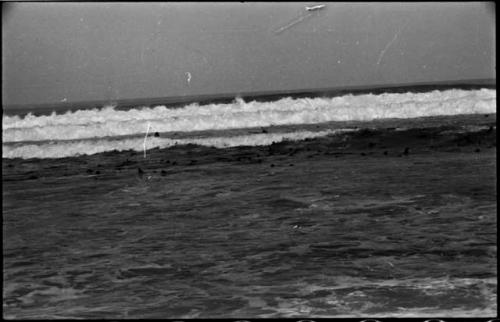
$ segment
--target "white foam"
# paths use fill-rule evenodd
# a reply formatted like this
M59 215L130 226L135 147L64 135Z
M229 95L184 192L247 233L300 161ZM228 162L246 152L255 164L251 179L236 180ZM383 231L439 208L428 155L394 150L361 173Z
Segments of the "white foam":
M4 145L3 150L3 158L60 158L87 154L89 155L112 150L122 151L127 150L142 151L143 147L143 138L130 138L126 139L102 139L67 141L57 141L48 143L34 144L24 144ZM239 146L249 146L268 145L285 140L293 141L324 136L332 134L341 133L354 130L344 129L346 130L330 130L314 132L308 131L302 131L286 133L280 133L244 135L228 137L219 137L176 139L152 137L148 137L147 148L166 148L178 145L195 144L205 146L211 146L219 148L223 148Z
M110 106L99 110L80 110L59 115L37 116L29 114L23 118L16 116L3 116L2 121L3 128L2 139L4 143L9 142L58 140L72 140L142 134L150 122L152 131L166 132L214 130L295 124L308 124L335 121L365 121L388 118L411 118L429 116L486 113L496 113L496 91L491 89L471 90L453 90L422 93L348 95L331 98L306 98L296 99L286 98L273 102L245 102L239 99L230 104L212 104L200 106L193 104L177 109L169 109L164 106L158 106L153 108L141 107L125 111L119 111Z

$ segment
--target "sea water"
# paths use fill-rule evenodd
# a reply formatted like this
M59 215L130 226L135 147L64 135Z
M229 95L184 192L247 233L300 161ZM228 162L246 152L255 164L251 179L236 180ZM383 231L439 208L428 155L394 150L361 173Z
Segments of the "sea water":
M3 115L4 318L257 318L384 317L432 317L495 316L497 311L496 250L496 144L495 89L465 90L453 89L414 93L386 93L275 100L266 102L238 99L228 104L187 105L177 108L139 106L128 110L109 106L94 110L58 111L48 115ZM380 131L362 131L380 120ZM143 155L144 140L149 125L145 149L162 148ZM410 155L401 155L406 145Z
M245 101L237 98L233 103L200 105L192 104L173 109L164 106L146 107L139 106L125 111L116 109L112 106L105 106L100 109L69 111L65 113L35 116L31 113L23 117L15 115L4 115L2 119L3 158L57 158L96 153L115 150L119 151L128 150L140 151L157 147L164 148L176 145L195 144L220 148L244 145L266 145L284 140L300 140L334 134L339 130L315 131L296 130L292 131L280 130L270 133L239 134L229 135L224 130L268 127L273 126L277 127L296 124L315 124L337 121L365 121L396 118L413 118L431 116L488 113L496 113L496 91L492 89L466 90L458 89L440 90L421 93L396 93L349 95L327 98L283 98L279 100L267 102ZM151 132L157 132L162 135L149 137L144 147L144 138L149 125ZM174 134L184 133L183 138L176 138ZM213 131L218 131L216 136Z

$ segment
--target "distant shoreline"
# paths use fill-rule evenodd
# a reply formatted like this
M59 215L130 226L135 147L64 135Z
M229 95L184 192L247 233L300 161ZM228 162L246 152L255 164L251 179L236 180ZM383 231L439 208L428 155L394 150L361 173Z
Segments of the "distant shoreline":
M2 111L4 115L16 115L23 116L29 113L36 115L48 115L53 112L60 113L71 111L101 108L107 105L112 105L119 110L125 110L141 106L155 106L162 105L173 108L195 103L202 105L211 104L227 104L233 102L236 96L246 101L275 101L285 97L299 98L314 97L332 97L352 94L356 95L369 94L417 92L424 92L436 90L459 89L471 90L485 88L496 89L496 79L471 79L467 80L443 81L429 83L425 82L406 84L394 84L372 85L339 87L329 88L254 92L240 93L228 93L204 95L180 96L153 98L146 98L111 100L103 100L57 103L4 105Z

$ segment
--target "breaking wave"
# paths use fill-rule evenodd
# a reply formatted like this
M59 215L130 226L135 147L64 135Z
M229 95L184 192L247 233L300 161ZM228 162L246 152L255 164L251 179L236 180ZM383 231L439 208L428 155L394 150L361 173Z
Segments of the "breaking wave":
M118 110L111 106L107 106L101 109L69 111L64 114L56 114L37 116L30 114L23 117L4 115L2 119L3 158L46 158L65 157L80 154L91 154L114 150L143 150L143 137L149 124L152 132L189 132L289 125L312 124L336 121L370 121L375 119L410 118L445 115L496 113L496 90L489 89L471 90L452 89L422 93L394 93L354 95L347 95L330 98L286 98L270 102L245 101L238 99L229 104L188 105L181 108L171 109L164 106L134 108L126 111ZM291 133L260 134L231 137L177 139L152 137L148 139L148 148L167 147L172 145L192 143L220 147L243 145L263 145L282 140L286 138L295 140L331 134L331 131L313 132L302 131Z
M35 116L29 114L23 118L16 116L4 116L2 121L3 125L3 142L39 141L64 139L69 140L120 136L144 133L149 123L154 131L165 132L215 130L256 127L278 125L319 123L333 121L365 121L388 118L411 118L427 116L485 113L495 113L496 91L488 89L480 90L458 90L436 91L425 93L347 95L333 98L306 98L296 99L286 98L272 102L245 102L239 98L232 104L213 104L200 106L193 104L177 109L169 109L164 106L135 108L127 111L116 110L112 107L106 107L100 110L80 110L60 115L54 113L47 116Z
M3 147L4 153L4 158L58 158L74 156L82 154L94 154L113 150L122 151L126 150L143 151L144 138L133 138L121 139L117 138L115 139L100 139L52 142L37 144L7 145ZM227 137L194 138L182 139L178 139L151 137L147 140L147 149L156 148L166 148L177 145L182 145L193 144L205 146L210 146L218 148L225 148L237 146L248 146L269 145L275 142L280 142L286 140L293 141L324 136L337 133L341 133L354 130L347 129L345 130L330 130L314 132L308 131L300 131L288 133L258 134Z

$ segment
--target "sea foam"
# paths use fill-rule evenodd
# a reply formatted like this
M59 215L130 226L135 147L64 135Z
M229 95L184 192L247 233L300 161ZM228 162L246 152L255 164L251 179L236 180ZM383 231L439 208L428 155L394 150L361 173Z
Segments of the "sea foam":
M58 158L74 156L85 154L94 154L102 152L115 150L120 151L128 150L143 151L143 138L137 138L115 139L101 139L83 140L51 142L38 144L21 144L7 145L3 147L4 157L9 158ZM352 129L341 129L339 130L329 130L313 132L309 131L302 131L278 133L243 135L216 137L178 139L151 137L147 139L147 149L156 148L166 148L178 145L194 144L204 146L209 146L219 148L225 148L239 146L250 146L269 145L275 142L280 142L285 140L294 141L353 131Z
M443 91L435 91L423 93L395 93L352 95L347 95L330 98L285 98L270 102L245 101L238 99L229 104L188 105L181 108L170 109L164 106L148 107L139 107L124 111L108 106L101 109L70 111L64 114L56 114L37 116L29 114L24 117L3 115L2 122L3 158L19 157L24 158L50 158L71 156L79 154L91 154L114 150L143 150L144 135L149 124L153 133L186 132L237 129L286 125L313 124L335 121L369 121L377 119L408 118L447 115L496 113L496 91L491 89L469 90L452 89ZM288 138L294 140L331 134L331 133L301 131L295 133L240 136L176 140L167 138L149 138L147 148L166 147L173 145L191 143L220 147L270 144Z
M164 132L215 130L273 126L271 125L308 124L335 121L365 121L388 118L411 118L428 116L485 113L495 113L496 91L491 89L471 90L454 90L423 93L348 95L330 98L303 98L297 99L285 98L272 102L245 102L239 99L230 104L189 105L182 108L169 109L164 106L134 108L127 111L116 110L112 107L90 110L80 110L59 115L54 113L47 116L36 116L29 114L23 118L16 116L3 116L3 142L10 142L83 139L121 136L145 133L149 122L153 131Z

